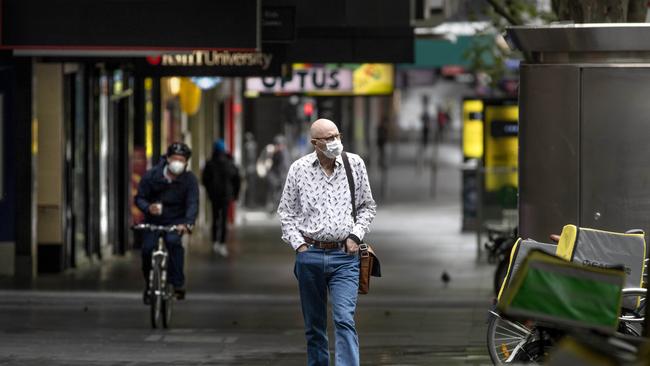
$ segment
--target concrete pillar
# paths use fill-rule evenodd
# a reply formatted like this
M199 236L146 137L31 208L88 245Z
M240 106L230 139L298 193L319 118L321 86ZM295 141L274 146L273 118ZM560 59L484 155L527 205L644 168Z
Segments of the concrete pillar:
M36 162L37 144L35 140L38 123L35 117L34 105L32 101L34 87L33 78L33 64L31 59L20 58L12 60L11 71L12 75L9 81L12 97L8 104L12 111L11 116L5 126L11 125L11 140L7 143L13 152L12 169L14 176L13 191L7 193L14 196L14 205L10 210L15 223L15 231L13 236L15 241L15 250L14 275L19 278L31 278L37 275L36 267L37 259L35 227L36 223L35 206L36 201L34 171Z
M38 264L39 272L55 272L63 270L65 254L63 242L63 221L64 203L63 199L64 123L63 69L61 64L35 64L34 71L37 86L35 96L36 112L38 123L38 149L36 178L37 182L37 237L39 257Z

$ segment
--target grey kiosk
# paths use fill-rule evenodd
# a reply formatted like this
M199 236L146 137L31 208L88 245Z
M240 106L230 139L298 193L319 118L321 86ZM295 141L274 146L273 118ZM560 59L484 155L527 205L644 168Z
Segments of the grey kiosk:
M572 24L535 27L513 27L506 32L509 43L530 55L530 60L521 65L519 150L519 220L520 236L547 242L550 233L559 233L563 225L570 223L580 226L615 231L624 231L635 228L650 233L650 24Z

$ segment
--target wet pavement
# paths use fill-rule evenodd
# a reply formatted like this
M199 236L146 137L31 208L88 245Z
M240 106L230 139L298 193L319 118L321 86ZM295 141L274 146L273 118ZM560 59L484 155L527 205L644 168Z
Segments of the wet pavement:
M148 308L141 304L141 280L138 252L102 264L55 275L46 275L24 284L7 278L0 279L0 365L304 365L306 351L296 282L292 272L294 255L290 247L281 241L278 219L262 212L248 212L234 231L229 246L232 255L224 259L212 253L201 232L195 234L188 246L187 267L187 300L176 303L172 328L168 330L152 330L149 325ZM371 294L361 296L357 310L357 321L363 365L475 365L491 364L485 348L485 319L490 302L493 267L478 259L475 235L460 233L460 169L455 145L442 146L435 198L430 195L430 177L426 169L418 173L406 155L403 164L398 158L391 170L386 198L379 201L378 215L366 240L373 244L381 259L384 278L372 278ZM452 279L446 284L440 279L444 271ZM372 174L373 185L377 186L376 174Z

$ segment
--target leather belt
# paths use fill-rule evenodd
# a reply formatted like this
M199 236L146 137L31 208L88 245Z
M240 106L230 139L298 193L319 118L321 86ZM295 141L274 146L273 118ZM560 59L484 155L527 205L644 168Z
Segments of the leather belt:
M323 242L315 240L305 236L303 236L305 242L317 248L322 249L337 249L343 247L345 243L345 241L335 242Z

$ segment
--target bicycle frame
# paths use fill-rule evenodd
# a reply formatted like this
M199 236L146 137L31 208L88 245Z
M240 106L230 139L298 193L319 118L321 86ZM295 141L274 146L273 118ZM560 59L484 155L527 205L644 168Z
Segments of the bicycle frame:
M157 263L160 263L161 274L162 284L162 289L156 289L154 292L155 295L160 296L164 296L168 294L166 294L167 274L168 254L165 242L163 237L164 233L159 233L157 247L152 254L151 265L152 269L149 274L149 288L154 290L153 277L153 270L157 265Z
M167 282L167 269L169 257L164 236L167 233L177 231L177 226L163 226L148 224L141 224L133 227L134 230L146 230L157 233L157 245L152 253L151 262L151 267L148 280L149 284L151 311L151 324L153 328L157 328L161 319L163 328L168 328L171 320L172 306L174 295L173 291Z

